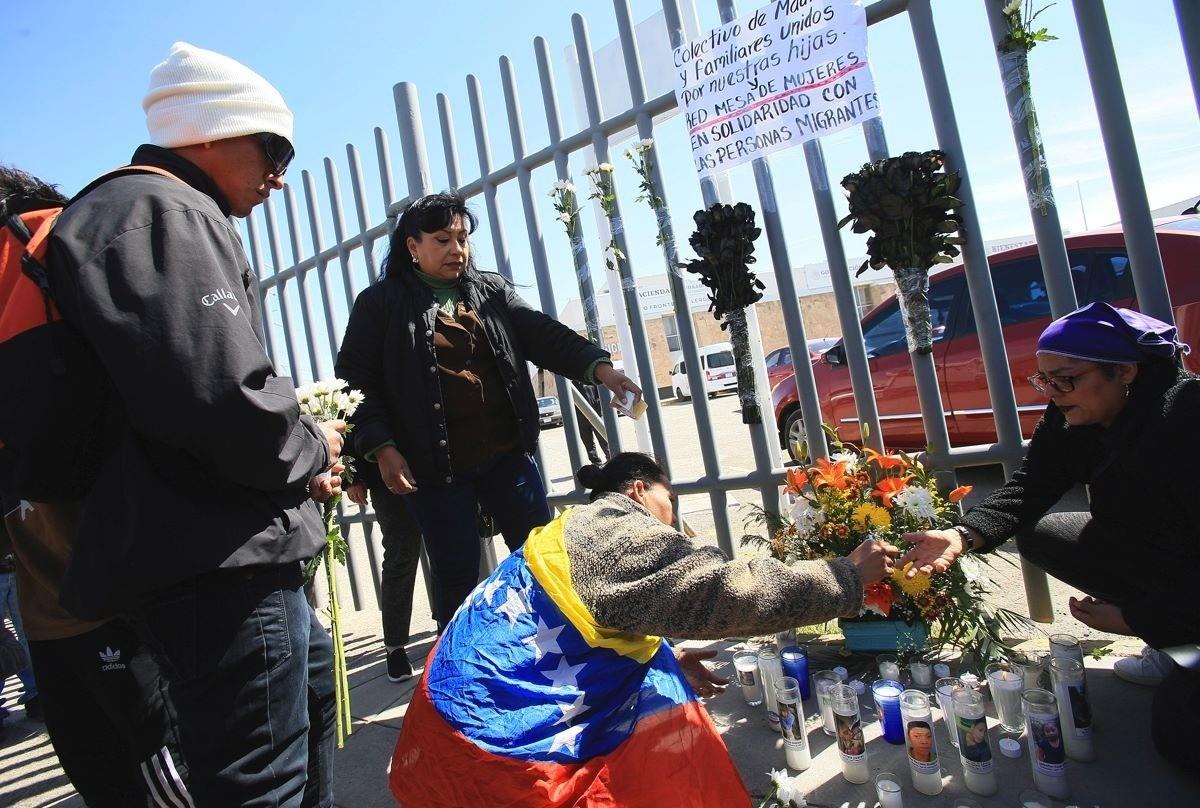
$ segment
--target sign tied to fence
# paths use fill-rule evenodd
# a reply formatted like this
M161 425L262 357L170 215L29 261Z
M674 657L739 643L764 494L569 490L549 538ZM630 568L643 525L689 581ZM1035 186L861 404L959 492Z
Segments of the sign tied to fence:
M861 0L778 0L675 49L674 60L678 80L676 94L685 116L698 174L709 175L879 116L877 97L867 58L867 23Z

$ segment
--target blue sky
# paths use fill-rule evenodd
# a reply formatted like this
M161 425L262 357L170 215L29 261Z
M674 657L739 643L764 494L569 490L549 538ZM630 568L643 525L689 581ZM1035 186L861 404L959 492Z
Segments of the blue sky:
M478 173L464 77L472 72L482 83L496 167L512 159L497 60L507 54L516 68L529 152L547 143L532 41L539 34L550 42L566 133L577 128L563 48L573 42L570 13L580 11L588 21L593 47L617 37L612 4L604 0L461 0L455 3L353 2L334 7L308 2L100 3L6 0L0 47L10 65L26 65L35 77L0 88L8 118L0 133L0 160L32 171L71 192L105 169L123 163L146 135L140 103L150 69L178 38L225 53L258 70L278 87L296 114L298 156L288 179L299 186L303 169L313 172L326 245L333 237L322 157L337 163L348 222L354 222L345 145L354 142L362 153L373 222L382 217L372 130L382 125L390 137L396 188L405 189L392 97L395 82L412 81L419 88L435 185L445 184L435 94L444 91L453 105L463 176L472 180ZM1195 155L1200 129L1170 0L1108 0L1107 5L1152 207L1200 193ZM934 0L934 9L985 239L1029 233L1031 228L982 0ZM1033 86L1064 227L1083 230L1080 191L1092 228L1118 218L1070 3L1060 0L1042 18L1060 41L1038 46L1032 55ZM870 56L892 153L936 146L907 18L903 15L870 28ZM771 157L793 266L825 259L800 148ZM677 116L656 131L677 235L683 244L691 228L690 215L701 203L682 121ZM570 253L545 193L555 178L551 168L534 173L534 187L559 306L574 295ZM635 274L661 273L649 212L635 207L631 169L616 160ZM500 192L508 244L517 281L533 285L529 245L515 187ZM867 155L857 128L823 140L833 180L860 165ZM748 166L732 174L735 196L758 206ZM496 264L485 216L476 246L482 266ZM715 3L697 0L701 29L719 24ZM635 22L661 8L650 0L630 0ZM590 215L584 217L594 267L601 263ZM344 323L343 289L334 278L335 320ZM582 188L582 155L571 166ZM847 253L858 254L860 245L847 238ZM302 256L311 251L305 224ZM764 238L761 261L770 260ZM357 255L351 268L363 272Z

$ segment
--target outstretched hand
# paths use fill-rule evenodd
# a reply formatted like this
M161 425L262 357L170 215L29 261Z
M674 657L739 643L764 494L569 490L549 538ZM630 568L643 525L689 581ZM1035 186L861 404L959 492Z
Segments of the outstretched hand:
M902 540L913 545L897 563L902 568L912 562L904 577L913 579L919 572L924 574L942 573L948 570L965 549L963 536L957 530L929 530L904 534Z
M718 653L714 650L687 650L678 648L674 649L677 661L685 677L695 692L702 697L713 696L723 691L728 683L727 679L712 672L707 666L703 664L703 660L714 658Z

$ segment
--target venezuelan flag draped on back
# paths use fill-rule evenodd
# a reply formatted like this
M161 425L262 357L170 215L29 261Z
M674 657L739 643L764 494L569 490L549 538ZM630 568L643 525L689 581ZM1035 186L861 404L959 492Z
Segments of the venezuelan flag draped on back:
M747 806L750 799L708 714L686 682L668 645L660 637L641 637L599 627L573 588L562 535L570 511L532 534L522 549L508 558L466 599L434 648L407 712L391 765L389 786L404 808L475 806Z

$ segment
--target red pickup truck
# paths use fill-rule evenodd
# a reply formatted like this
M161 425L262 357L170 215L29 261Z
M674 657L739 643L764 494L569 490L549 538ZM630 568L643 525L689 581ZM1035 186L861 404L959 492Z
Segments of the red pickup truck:
M951 444L957 446L995 442L995 426L963 266L957 265L931 276L930 300L935 339L933 352ZM1046 287L1035 244L990 255L989 261L1023 433L1028 438L1048 401L1025 381L1036 371L1035 343L1051 319ZM893 295L869 312L861 322L885 445L889 448L919 450L927 445L898 302ZM1200 373L1200 217L1190 216L1156 222L1158 240L1180 338L1197 350L1186 359L1187 369ZM1104 300L1118 307L1136 308L1133 280L1121 230L1112 227L1065 238L1078 304ZM840 340L814 361L813 368L823 418L844 441L859 442L861 437L843 345ZM781 443L796 458L805 433L793 373L780 381L771 392Z

